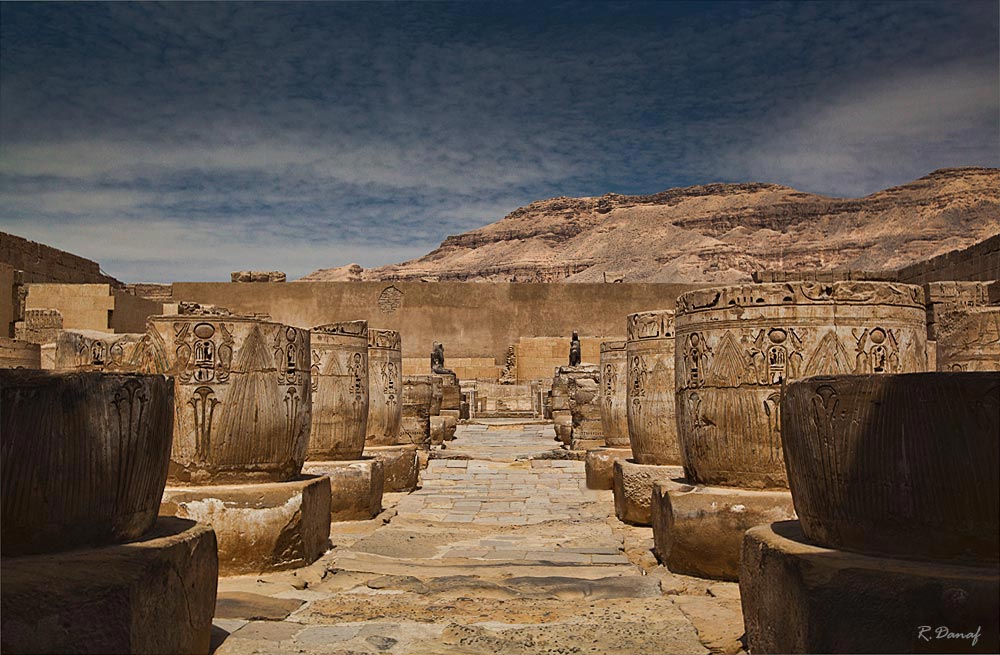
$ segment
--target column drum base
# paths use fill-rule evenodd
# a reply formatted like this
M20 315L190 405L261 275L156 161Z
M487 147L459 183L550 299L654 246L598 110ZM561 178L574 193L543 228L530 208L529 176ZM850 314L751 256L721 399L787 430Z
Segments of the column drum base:
M1000 643L996 618L1000 613L1000 578L996 565L974 566L870 556L816 546L806 541L796 520L752 527L745 535L740 574L740 589L749 650L754 653L886 653L999 652Z
M215 535L209 525L162 515L145 538L126 544L0 559L0 575L3 581L0 603L3 619L0 649L5 653L208 653L216 598L218 567Z
M301 479L279 483L194 487L166 487L160 512L211 524L217 534L219 554L219 570L222 575L234 575L296 568L310 564L321 556L328 548L330 521L330 484L322 477L305 477Z
M631 448L626 448L601 447L587 451L585 458L586 484L588 489L607 490L613 489L613 465L616 460L625 460L632 457Z
M330 521L368 520L380 514L385 480L383 464L379 459L363 459L350 461L316 462L307 461L303 470L308 473L327 476L331 491L331 502Z
M795 513L790 492L781 490L763 491L711 486L698 486L658 483L653 487L651 513L655 550L658 559L673 572L710 579L738 581L740 557L744 533L749 529L762 524L794 519Z
M631 460L620 459L613 462L613 484L615 512L619 520L627 523L644 526L651 526L650 506L654 482L670 483L683 478L683 468L679 466L663 466L638 464Z
M415 490L419 485L420 459L415 445L398 445L396 446L374 446L366 447L363 455L367 458L373 458L382 462L384 478L384 492L406 492Z

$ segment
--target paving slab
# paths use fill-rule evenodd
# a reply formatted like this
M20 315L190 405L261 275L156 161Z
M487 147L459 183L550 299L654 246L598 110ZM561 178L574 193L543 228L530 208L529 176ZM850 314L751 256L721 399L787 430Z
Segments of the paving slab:
M739 602L736 588L673 575L647 558L652 536L616 521L611 491L586 489L584 462L571 459L553 443L551 424L526 425L522 420L479 420L474 424L462 424L446 450L434 450L422 477L422 487L408 494L396 494L385 504L390 509L361 528L332 526L333 548L314 565L280 576L272 574L226 579L220 584L220 599L244 598L262 604L261 596L297 605L277 606L264 622L265 613L224 608L216 620L216 652L221 655L390 653L394 655L475 655L481 653L686 653L731 652L742 644L734 630ZM712 630L710 621L718 620L726 627Z

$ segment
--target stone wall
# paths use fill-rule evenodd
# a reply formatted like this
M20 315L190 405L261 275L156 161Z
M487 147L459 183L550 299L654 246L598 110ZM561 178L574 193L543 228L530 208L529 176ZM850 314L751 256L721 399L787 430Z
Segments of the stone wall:
M979 280L983 281L1000 279L1000 233L965 249L952 251L931 259L908 266L896 271L895 279L900 282L912 284L924 284L929 282L947 280Z
M403 358L428 360L434 340L445 344L447 367L460 358L483 359L505 362L508 348L523 336L554 337L565 344L537 371L549 378L555 365L568 363L568 339L573 329L590 338L582 359L596 364L599 360L599 341L624 337L626 314L647 310L672 308L679 294L703 285L661 284L581 284L369 282L215 283L173 283L173 300L221 306L238 313L264 313L276 321L302 327L347 320L367 320L372 328L401 331ZM520 380L531 379L536 370L518 374Z
M117 288L122 286L121 282L102 273L97 262L7 233L0 232L0 261L24 273L24 282L103 283Z
M88 330L119 333L139 333L145 331L147 318L152 315L162 313L163 304L141 298L114 288L107 284L66 284L32 283L26 285L25 311L36 310L58 310L62 317L62 327L66 329Z
M446 357L445 366L454 371L460 380L495 380L499 378L501 369L493 358L477 357ZM431 374L430 360L429 356L420 358L412 357L403 358L403 375L427 375Z
M14 333L14 324L19 318L18 284L19 272L12 266L0 261L0 337L12 337Z
M525 382L533 380L550 380L556 367L567 366L569 362L570 335L562 337L521 337L515 346L517 382ZM597 365L600 361L600 346L603 341L615 340L617 337L589 336L581 336L581 363ZM625 333L626 315L622 315L618 332Z

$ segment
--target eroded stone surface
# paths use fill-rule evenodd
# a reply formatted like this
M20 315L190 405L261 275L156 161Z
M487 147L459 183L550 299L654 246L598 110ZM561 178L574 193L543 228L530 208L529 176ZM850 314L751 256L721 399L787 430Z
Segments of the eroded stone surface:
M606 447L588 450L585 459L585 469L587 488L608 490L613 489L614 474L613 467L615 461L619 459L628 459L632 457L631 448L610 448Z
M683 469L678 466L664 466L641 464L625 459L616 459L613 463L613 489L615 513L619 520L637 525L650 526L652 521L650 510L653 487L656 482L671 484L681 484L679 480L683 478Z
M814 375L918 372L926 370L926 320L922 288L910 285L853 281L828 283L810 282L733 286L687 292L678 298L676 313L676 391L679 434L687 477L695 483L752 488L778 488L788 486L782 452L780 399L784 383Z
M330 484L325 477L312 477L288 482L222 486L168 487L164 490L161 513L211 524L217 534L219 570L224 575L278 570L303 566L316 560L327 548L330 526Z
M740 557L744 533L750 528L763 524L794 519L795 515L791 493L784 490L750 490L728 487L707 487L656 482L652 492L651 517L656 555L672 572L713 579L738 581Z
M376 458L362 460L323 462L307 462L304 467L304 473L324 476L329 479L331 494L330 517L332 521L364 520L373 518L380 512L384 488L383 462Z
M41 348L39 344L17 339L12 339L5 337L0 337L0 368L15 368L38 369L42 368L41 359Z
M366 446L363 456L377 459L382 463L384 478L384 492L390 492L413 491L419 484L420 459L415 445L400 445L398 446Z

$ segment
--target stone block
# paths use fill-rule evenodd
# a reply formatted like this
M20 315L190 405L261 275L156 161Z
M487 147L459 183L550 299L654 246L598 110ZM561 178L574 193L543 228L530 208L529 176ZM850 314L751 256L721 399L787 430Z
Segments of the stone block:
M603 447L607 444L603 438L587 438L579 437L575 434L571 437L570 450L586 452L594 449Z
M41 369L41 348L39 344L17 339L12 339L0 336L0 368L8 368Z
M382 463L384 478L384 492L402 492L411 491L417 488L419 484L420 459L416 445L401 445L397 446L365 446L364 457L377 459Z
M380 514L384 485L384 468L381 460L374 458L350 461L318 462L307 462L303 472L328 477L331 491L330 521L368 520Z
M631 448L617 448L606 447L588 450L585 459L586 486L590 489L609 490L613 489L613 481L614 477L613 466L614 462L619 459L625 460L632 457Z
M617 459L613 463L613 485L615 512L619 520L631 524L647 526L651 525L651 516L650 509L654 482L672 483L683 478L684 473L681 466L661 466L636 463L632 460Z
M440 445L444 443L446 434L446 418L439 415L429 417L430 441L431 445Z
M167 487L164 492L160 512L210 524L216 532L219 554L219 572L224 575L255 573L301 567L315 561L327 550L329 537L331 497L329 481L320 475L287 482L221 486Z
M744 537L740 574L740 589L749 652L756 653L914 653L971 652L996 653L1000 648L997 617L1000 613L1000 579L996 565L978 566L876 557L818 546L807 542L797 522L782 522L751 528Z
M740 557L744 533L751 528L762 524L794 519L795 515L791 493L786 490L765 491L718 487L696 486L672 483L655 483L652 492L651 519L656 554L659 560L673 572L705 578L738 581Z
M160 517L152 531L139 540L126 544L0 559L0 607L4 625L0 636L0 650L6 653L208 653L216 597L218 566L215 535L207 525L171 517Z

